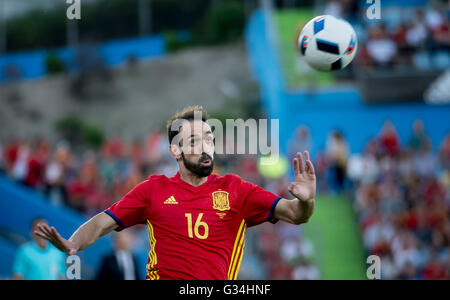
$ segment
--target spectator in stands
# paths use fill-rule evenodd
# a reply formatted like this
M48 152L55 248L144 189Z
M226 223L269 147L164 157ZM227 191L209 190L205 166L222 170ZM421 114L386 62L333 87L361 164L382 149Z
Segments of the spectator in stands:
M376 156L377 154L376 142L372 140L368 144L365 148L364 153L361 155L356 153L350 156L348 165L347 170L348 177L352 180L357 183L361 182L366 183L371 183L375 182L378 178L379 174L379 168Z
M4 157L5 165L7 172L10 174L13 167L18 157L20 148L20 141L16 138L14 138L9 141L5 147L4 153Z
M28 145L29 144L24 143L18 147L16 159L15 159L10 172L11 172L11 177L18 182L24 184L26 184L26 180L28 172L28 166L30 155L30 149Z
M412 56L415 50L413 46L409 43L408 38L412 33L410 25L405 22L401 22L399 26L394 29L391 38L395 43L397 47L398 51L398 59L399 63L406 65L412 65L413 61L412 60Z
M427 27L424 16L424 13L422 9L416 9L414 17L410 25L407 30L406 35L406 40L409 46L410 46L414 49L424 48L428 35Z
M4 153L2 144L0 142L0 174L4 173L6 171L5 167L4 158Z
M369 65L380 68L391 68L396 60L397 52L397 46L393 40L389 38L386 32L386 28L384 24L373 27L369 29L369 35L368 40L366 46L369 59Z
M430 143L430 140L426 134L424 129L424 125L422 121L420 120L415 120L413 124L413 126L412 130L413 130L412 134L409 139L408 144L409 148L415 153L420 152L428 147Z
M450 170L450 134L448 134L441 143L439 151L439 159L440 163L444 169L449 170Z
M105 256L103 260L97 276L97 280L139 280L138 266L136 258L130 249L132 242L133 236L128 230L115 234L114 239L114 251L106 256Z
M431 258L429 263L425 266L422 272L421 277L426 280L449 280L450 278L447 274L448 274L445 269L445 264L442 264L438 259L437 255L434 253Z
M392 279L409 280L420 280L422 279L418 273L419 273L417 268L413 263L409 262L403 267L401 272L399 276Z
M326 144L326 154L329 167L331 184L330 185L335 193L340 193L344 188L345 181L346 175L347 164L349 153L349 148L347 143L344 137L340 131L336 130L332 131L328 137Z
M328 0L325 6L323 15L331 15L338 18L342 18L344 14L344 5L342 1L338 0Z
M43 179L44 167L47 161L48 157L48 150L49 152L48 146L45 141L41 139L37 139L33 144L31 148L30 147L30 152L27 164L27 174L25 180L25 184L30 187L38 189L41 189L43 184Z
M14 262L13 271L13 279L20 280L51 280L64 279L65 277L66 269L64 255L44 239L34 234L38 224L47 222L42 218L37 218L32 222L31 231L32 241L21 246L18 251Z
M312 151L312 148L313 144L309 128L306 126L300 125L296 130L294 135L289 142L289 154L288 159L291 160L295 157L297 152L300 151Z
M440 48L444 50L448 51L450 47L450 22L448 18L447 18L443 24L432 32L432 37L436 48Z
M394 37L398 50L397 63L403 66L412 67L425 67L417 63L417 54L421 54L422 60L424 59L423 54L427 47L427 43L429 39L429 34L424 17L424 10L419 8L414 11L414 17L412 18L406 23L401 24L397 30L397 35L399 31L404 33L403 38L405 39L398 39L398 35ZM427 62L422 62L423 64Z
M294 269L293 274L293 278L291 279L298 280L319 280L320 278L320 272L316 265L312 264L309 262L303 259L298 266Z
M430 39L430 53L432 56L432 62L434 67L438 69L448 69L450 66L450 21L449 6L448 1L430 1L428 8L426 11L425 18L429 33Z
M60 143L57 147L53 156L49 161L46 167L44 176L45 188L45 193L50 199L53 204L56 205L68 204L67 193L65 183L65 173L68 167L69 151L67 143Z
M395 128L391 121L387 120L384 123L380 133L378 137L378 144L381 155L386 155L390 157L396 157L400 152L400 140L397 133Z
M238 165L236 166L237 172L237 174L246 174L247 178L251 181L256 183L261 181L261 177L259 173L257 161L254 156L248 155L244 155L246 156L240 157L240 161Z
M429 175L435 171L435 167L436 161L435 157L431 151L431 144L430 140L426 134L424 128L423 122L420 120L415 120L413 124L413 131L412 135L409 139L408 145L409 149L412 153L412 165L416 174L422 177Z
M430 29L432 33L434 33L440 30L445 24L446 17L444 13L446 9L445 4L441 1L432 0L429 4L426 11L425 18L426 23L428 28Z
M431 152L431 143L425 143L424 147L420 151L413 154L412 159L412 164L414 171L416 175L422 178L429 176L433 177L436 170L436 159L435 155Z
M87 194L85 199L86 205L86 210L85 212L87 215L92 217L105 208L113 204L112 196L109 190L106 186L103 180L100 178L92 184L92 190Z
M328 0L325 5L323 15L330 15L334 16L338 18L342 18L346 19L350 21L355 21L359 12L359 8L358 1L354 0Z

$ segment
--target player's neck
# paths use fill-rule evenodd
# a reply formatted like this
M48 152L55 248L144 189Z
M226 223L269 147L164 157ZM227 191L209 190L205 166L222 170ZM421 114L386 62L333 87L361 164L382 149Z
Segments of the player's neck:
M187 170L183 170L181 168L179 172L181 180L195 187L197 187L206 182L208 178L209 177L200 177Z

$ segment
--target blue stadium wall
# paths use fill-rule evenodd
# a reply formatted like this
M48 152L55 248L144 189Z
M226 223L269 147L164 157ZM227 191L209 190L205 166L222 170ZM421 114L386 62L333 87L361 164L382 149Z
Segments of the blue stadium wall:
M106 66L115 67L125 62L131 57L141 60L163 56L167 53L166 40L162 35L156 35L147 37L131 38L111 41L102 43L98 45L94 45L95 53L98 57L102 58ZM26 52L11 53L0 56L0 83L5 82L5 68L13 66L19 70L22 78L30 80L41 78L47 74L46 64L46 60L49 55L53 54L61 60L69 71L78 71L75 63L77 55L75 49L68 47L62 47L52 50L38 50ZM83 48L78 49L83 51Z

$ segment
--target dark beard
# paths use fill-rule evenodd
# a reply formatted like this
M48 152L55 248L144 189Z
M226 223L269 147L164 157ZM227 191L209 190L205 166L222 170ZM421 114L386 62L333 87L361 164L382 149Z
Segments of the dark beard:
M184 164L186 168L187 169L194 174L200 177L205 177L209 176L212 172L213 171L214 163L213 159L207 154L202 155L199 160L197 164L189 162L186 158L185 159L184 153L181 153ZM201 163L206 160L210 160L211 162L210 166L202 166Z

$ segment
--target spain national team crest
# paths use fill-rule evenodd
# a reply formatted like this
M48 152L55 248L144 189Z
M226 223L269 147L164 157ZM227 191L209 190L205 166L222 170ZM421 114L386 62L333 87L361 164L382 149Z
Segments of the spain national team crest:
M228 192L224 191L216 191L212 193L213 203L213 208L218 210L223 211L230 210L229 199L228 194L229 196Z

